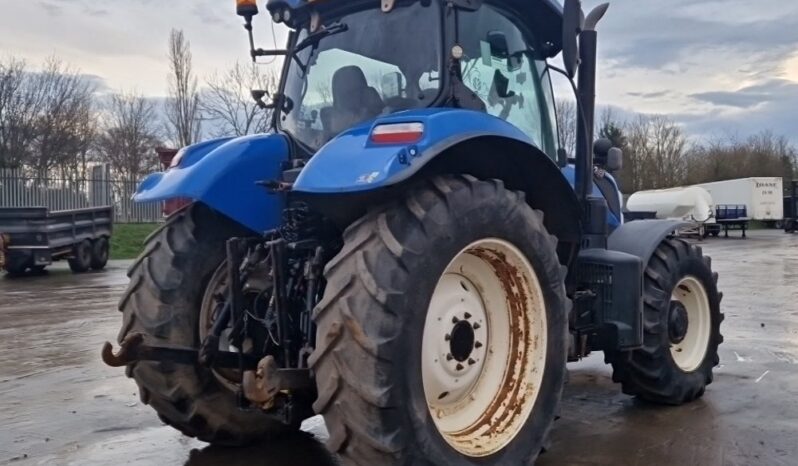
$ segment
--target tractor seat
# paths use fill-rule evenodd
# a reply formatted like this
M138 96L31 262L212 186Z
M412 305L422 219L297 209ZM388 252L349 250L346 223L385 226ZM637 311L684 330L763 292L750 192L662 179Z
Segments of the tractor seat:
M320 116L325 131L329 138L361 122L376 117L381 113L385 106L377 90L369 85L362 70L356 66L347 66L335 71L332 80L332 94L333 106L321 109Z

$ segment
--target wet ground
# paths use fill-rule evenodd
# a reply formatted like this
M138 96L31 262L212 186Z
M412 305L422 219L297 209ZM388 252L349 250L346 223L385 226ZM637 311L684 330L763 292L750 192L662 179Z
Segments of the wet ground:
M555 423L551 448L538 463L544 465L798 465L798 237L773 231L752 233L751 239L710 240L704 245L722 279L725 342L721 348L721 365L703 400L678 408L651 407L621 394L611 379L600 353L569 367L572 373L565 394L561 419ZM218 449L185 437L160 423L152 410L139 402L134 382L124 377L122 370L105 367L98 358L102 341L114 340L121 319L114 306L125 286L124 263L115 263L104 272L73 277L64 266L54 266L48 275L17 280L0 279L0 464L26 465L239 465L306 466L334 464L311 434L288 439L275 446L233 450ZM325 435L322 423L313 418L305 428L322 439Z

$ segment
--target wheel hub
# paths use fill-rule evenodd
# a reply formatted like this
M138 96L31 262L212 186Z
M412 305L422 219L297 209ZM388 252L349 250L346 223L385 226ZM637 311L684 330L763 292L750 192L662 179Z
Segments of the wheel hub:
M685 276L677 284L672 291L668 319L668 336L671 343L670 349L673 360L680 369L685 372L692 372L699 368L704 361L710 343L712 322L711 310L707 292L701 281L693 276Z
M685 338L687 334L689 321L687 311L684 305L678 301L671 301L669 314L668 325L669 336L671 343L676 344L681 343Z
M441 278L445 290L438 313L431 327L426 330L435 343L436 351L434 362L431 372L432 377L428 388L434 393L437 400L444 404L457 402L473 387L481 372L485 357L485 347L488 338L486 324L487 318L483 303L477 291L477 287L466 277L452 274Z
M470 357L474 349L475 341L475 331L472 323L467 320L461 320L455 323L450 338L450 353L457 362L466 362Z

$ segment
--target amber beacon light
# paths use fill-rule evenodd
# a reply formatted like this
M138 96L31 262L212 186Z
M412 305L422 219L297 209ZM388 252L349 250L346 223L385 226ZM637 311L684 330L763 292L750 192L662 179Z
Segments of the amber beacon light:
M254 16L258 14L258 8L256 0L236 0L236 11L237 15L244 17L250 17Z

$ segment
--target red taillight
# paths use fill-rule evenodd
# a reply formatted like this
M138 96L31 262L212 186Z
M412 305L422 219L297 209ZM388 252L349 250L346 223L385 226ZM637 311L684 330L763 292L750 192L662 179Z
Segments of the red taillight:
M379 125L374 128L371 134L371 141L378 144L406 144L418 142L422 138L424 130L424 124L415 122L417 123L396 123Z

